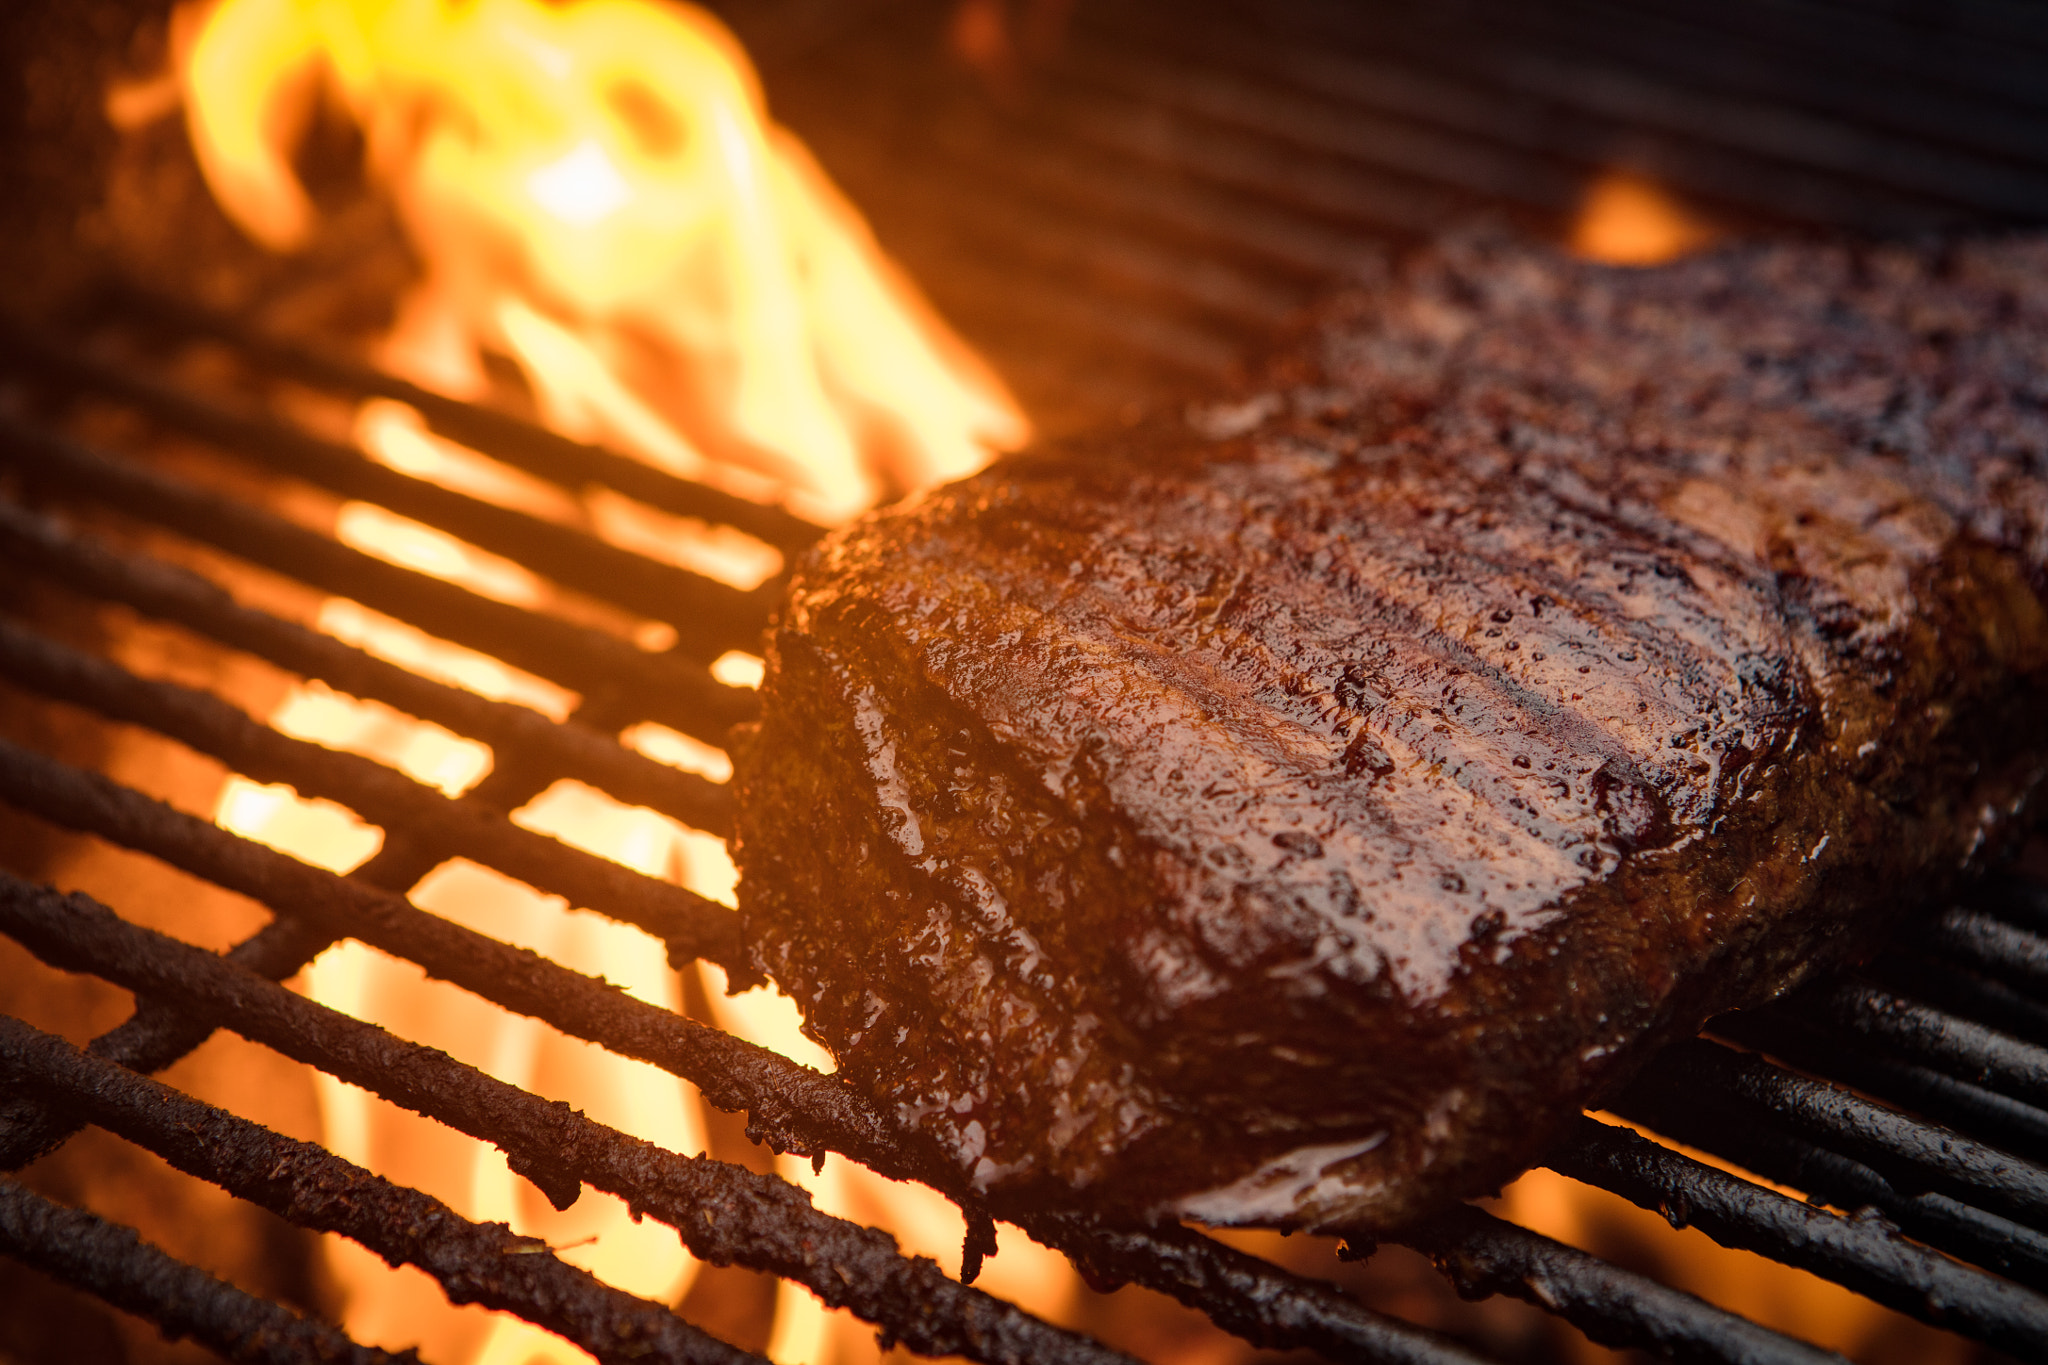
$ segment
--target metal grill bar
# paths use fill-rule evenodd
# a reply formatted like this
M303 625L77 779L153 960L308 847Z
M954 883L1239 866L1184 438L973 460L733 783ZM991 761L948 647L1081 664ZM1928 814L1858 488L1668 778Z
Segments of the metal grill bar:
M1702 1095L1687 1074L1655 1066L1608 1105L1620 1116L1843 1209L1876 1208L1911 1236L2038 1289L2048 1287L2048 1238L2034 1229L1951 1196L1902 1180L1896 1185L1879 1170L1787 1131L1772 1111L1757 1105Z
M203 1043L213 1030L142 1000L133 1017L93 1042L94 1053L138 1071L151 1072L167 1067ZM297 973L342 935L293 919L278 919L230 950L226 958L277 981ZM56 1148L82 1125L35 1101L0 1102L0 1170L15 1169ZM421 847L400 831L387 830L384 847L351 875L350 882L402 892L442 860L439 854ZM473 794L509 807L537 794L546 783L517 761L507 762L498 754L498 761ZM91 791L68 790L75 803L90 809L95 798ZM33 790L35 775L15 774ZM43 778L61 778L61 768L44 771Z
M1677 1360L1727 1362L1731 1365L1842 1365L1842 1357L1778 1334L1677 1290L1469 1206L1458 1206L1401 1233L1400 1241L1431 1256L1468 1298L1503 1292L1532 1302L1570 1321L1593 1340L1611 1346L1645 1348Z
M1861 129L1992 157L2041 164L2041 81L2011 40L1977 46L1952 66L1927 28L1888 21L1867 5L1705 5L1668 0L1654 7L1585 3L1552 6L1549 13L1556 24L1544 44L1602 55L1621 63L1649 63L1687 84L1754 100L1787 103ZM1803 78L1795 100L1788 100L1775 66L1797 62ZM1909 161L1889 175L1909 179L1922 169ZM1967 23L1969 7L1955 6L1959 19Z
M1042 403L1101 421L1135 395L1173 399L1190 375L1214 377L1265 328L1224 323L1202 275L1225 261L1250 293L1306 298L1388 243L1443 230L1464 215L1505 211L1540 231L1563 234L1597 176L1617 169L1654 180L1725 226L1914 236L1958 227L2005 228L2048 220L2048 84L2011 37L1969 46L1965 61L1941 45L1987 10L1982 1L1898 20L1855 6L1564 3L1433 6L1293 0L1253 7L1107 0L1076 9L1063 51L996 100L930 62L950 5L913 2L790 24L778 5L719 5L759 54L776 110L804 136L945 307ZM1004 226L1046 219L1044 233Z
M697 1085L709 1102L728 1111L750 1111L750 1133L779 1150L812 1154L835 1150L899 1178L925 1178L923 1167L901 1146L893 1129L846 1085L716 1029L644 1002L552 961L418 909L398 895L317 869L94 775L0 741L0 798L28 814L134 849L257 901L280 915L310 921L335 938L351 937L413 962L439 977L515 1013L543 1020L560 1031L659 1067Z
M1838 1217L1676 1153L1618 1127L1582 1118L1571 1138L1544 1163L1563 1174L1623 1196L1666 1217L1676 1227L1695 1226L1724 1245L1754 1251L1820 1275L1922 1320L1964 1331L2008 1351L2034 1354L2048 1349L2048 1300L1936 1253L1902 1241L1890 1227L1876 1220Z
M684 888L645 875L516 824L476 801L451 798L367 758L284 736L210 694L140 677L0 621L0 676L53 699L90 707L109 718L144 726L211 756L257 781L288 783L303 795L335 799L381 827L402 829L447 856L467 856L547 892L644 930L662 941L677 962L705 958L743 979L751 975L739 947L737 918L730 910Z
M279 1051L505 1150L513 1170L532 1181L558 1209L574 1204L585 1182L674 1227L693 1253L716 1264L740 1263L800 1282L830 1305L850 1309L926 1355L960 1355L997 1365L1053 1358L1110 1365L1130 1359L1084 1337L1049 1326L996 1298L957 1284L927 1260L904 1258L889 1235L814 1210L807 1194L784 1181L723 1162L680 1156L533 1096L442 1054L326 1008L206 952L124 921L86 896L59 896L0 873L0 927L45 962L67 970L89 972Z
M1957 907L1944 912L1912 938L1933 950L2012 985L2038 992L2048 989L2048 938L1984 910Z
M1802 1015L1816 1017L1945 1071L2034 1104L2048 1103L2048 1049L2011 1037L1983 1025L1864 983L1843 982L1821 993L1797 996L1790 1007Z
M1148 108L1165 107L1222 128L1236 129L1315 156L1371 165L1471 195L1496 197L1561 215L1575 207L1583 192L1581 169L1554 156L1537 156L1447 127L1441 119L1421 120L1354 98L1338 100L1259 80L1209 64L1163 56L1157 27L1147 26L1145 44L1114 53L1098 48L1078 52L1062 73L1093 89L1109 91Z
M17 569L43 574L68 590L119 602L152 617L174 623L351 695L379 701L490 745L498 765L513 761L536 766L548 776L580 779L628 803L647 806L707 832L723 836L731 833L731 796L724 786L656 762L575 721L557 723L531 710L428 679L307 628L240 605L210 581L145 556L124 554L0 501L0 550Z
M135 365L110 363L10 327L0 326L0 353L57 388L119 403L234 455L341 496L375 503L399 514L432 525L488 551L516 561L567 586L651 618L688 627L688 647L708 660L729 649L754 647L773 592L744 592L693 572L622 549L584 531L496 505L376 462L352 447L324 440L281 422L236 412L144 375Z
M1925 230L1957 216L1950 205L2030 216L2044 211L2043 179L1954 145L1932 146L1924 137L1786 99L1782 75L1768 91L1709 76L1693 54L1730 44L1714 22L1688 24L1603 5L1550 4L1536 17L1509 5L1486 5L1457 16L1396 6L1294 4L1239 25L1283 32L1294 44L1398 58L1402 69L1467 83L1486 98L1464 102L1470 118L1492 108L1486 133L1528 153L1575 154L1596 165L1615 153L1618 133L1634 133L1634 155L1652 154L1671 182L1777 215L1791 208L1834 226L1885 231ZM1516 198L1517 179L1507 175L1472 182L1490 197ZM1546 117L1514 129L1515 95L1540 103ZM1441 106L1413 110L1420 123L1443 126ZM1275 64L1292 68L1293 50L1284 50ZM1895 75L1884 87L1900 106ZM1377 82L1352 87L1377 93Z
M543 1242L513 1234L505 1225L471 1223L429 1196L388 1182L309 1143L289 1139L97 1058L11 1018L0 1017L0 1074L12 1085L37 1089L106 1129L156 1153L179 1170L222 1187L307 1228L349 1236L394 1264L414 1265L435 1277L452 1303L476 1303L516 1314L565 1337L608 1365L653 1361L690 1365L760 1365L762 1358L709 1337L661 1306L625 1293L558 1259Z
M1462 1347L1360 1307L1356 1301L1327 1283L1282 1271L1271 1264L1192 1231L1167 1225L1145 1229L1112 1227L1078 1215L1006 1209L1005 1215L1042 1243L1062 1251L1095 1288L1106 1290L1137 1282L1205 1313L1219 1326L1253 1344L1272 1349L1309 1349L1335 1360L1363 1360L1395 1365L1444 1365L1480 1359Z
M203 1044L214 1033L211 1027L142 1000L130 1018L92 1041L92 1054L137 1072L148 1073L165 1069ZM84 1127L83 1121L28 1096L0 1098L0 1172L17 1170L55 1150ZM223 958L273 979L283 979L299 972L335 939L301 923L279 920L224 953Z
M752 715L753 694L718 683L700 665L672 656L648 654L615 637L484 597L437 578L392 565L225 496L210 493L9 418L0 417L0 463L33 484L102 503L138 519L164 527L339 596L347 597L584 693L601 697L630 696L643 718L656 720L716 745L722 744L731 726Z
M169 1338L191 1337L240 1365L420 1365L412 1352L393 1353L355 1343L337 1329L240 1290L143 1242L134 1230L42 1199L12 1179L0 1179L0 1253L159 1324Z
M1824 1076L1896 1104L1969 1135L2015 1151L2041 1150L2048 1141L2048 1112L1931 1067L1911 1065L1856 1037L1777 1011L1754 1018L1739 1016L1716 1022L1716 1031L1727 1039L1769 1055L1803 1071Z
M984 118L946 120L931 133L935 179L961 187L968 195L998 200L1005 194L1059 207L1071 233L1077 213L1083 226L1104 222L1119 224L1153 244L1154 252L1168 247L1195 261L1228 261L1243 271L1298 290L1339 278L1358 264L1359 242L1350 234L1257 201L1154 172L1137 160L1073 157L1046 140L1019 137Z
M1651 1085L1688 1088L1700 1103L1745 1102L1762 1108L1796 1131L1899 1176L1919 1188L1935 1190L2033 1227L2048 1221L2048 1170L1949 1130L1894 1112L1844 1089L1786 1071L1767 1062L1701 1039L1676 1043L1659 1057L1648 1078Z
M1973 1014L1984 1023L2039 1046L2048 1041L2048 1005L2001 982L1935 958L1894 953L1878 959L1872 974L1954 1012Z
M822 529L778 507L764 505L668 473L600 446L577 441L497 410L455 400L398 377L300 343L251 330L226 315L201 309L126 282L113 282L92 311L126 321L143 321L178 334L213 339L235 348L266 372L347 396L389 398L415 408L436 432L566 488L603 487L675 515L734 527L786 551L799 549L818 539Z
M2031 878L2018 876L2006 876L1992 880L1980 901L1997 915L2036 933L2048 932L2048 889Z

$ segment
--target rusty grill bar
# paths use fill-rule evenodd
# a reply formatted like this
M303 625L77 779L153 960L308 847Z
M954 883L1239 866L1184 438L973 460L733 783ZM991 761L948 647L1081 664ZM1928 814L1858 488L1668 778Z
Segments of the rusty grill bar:
M716 743L751 701L704 670L739 632L733 603L704 625L677 609L678 643L660 654L373 560L319 534L153 466L147 437L117 454L67 434L73 410L114 406L228 456L419 513L454 508L514 550L527 528L412 488L349 448L312 446L151 377L146 353L113 367L82 349L11 333L7 343L0 544L8 561L66 594L125 607L492 745L492 774L454 799L377 763L282 735L213 695L136 674L11 621L0 621L0 675L9 686L166 736L245 775L333 799L387 832L382 851L347 877L308 866L99 776L13 744L0 745L0 799L23 813L151 856L267 906L274 923L220 956L127 923L106 906L0 875L0 930L51 965L95 975L136 993L135 1017L81 1051L14 1021L0 1022L0 1166L15 1169L91 1122L307 1226L337 1231L437 1274L452 1299L486 1302L557 1330L603 1359L751 1360L654 1305L611 1290L531 1244L145 1079L224 1027L502 1147L516 1170L562 1207L588 1182L669 1224L698 1256L786 1275L914 1350L994 1362L1125 1358L901 1255L887 1234L820 1213L786 1181L643 1143L275 985L341 937L359 938L511 1010L683 1077L778 1151L839 1154L953 1196L969 1214L968 1281L1003 1217L1064 1252L1099 1286L1135 1281L1177 1297L1253 1343L1371 1361L1470 1362L1471 1350L1192 1230L1108 1228L1079 1217L984 1205L860 1096L831 1077L413 906L403 893L439 862L460 854L655 935L678 965L703 957L746 979L730 910L512 824L507 813L565 774L714 834L731 826L723 788L640 757L611 737L633 721L656 718ZM1851 1213L1829 1212L1589 1117L1547 1164L1731 1244L1807 1269L1910 1314L2024 1356L2048 1347L2048 1169L2017 1155L2048 1133L2048 951L2041 888L2013 886L1928 918L1904 938L1913 955L1729 1020L1660 1059L1610 1106L1620 1116ZM1467 1206L1407 1233L1466 1294L1513 1293L1565 1318L1596 1340L1698 1361L1814 1361L1831 1357L1636 1273ZM3 1249L238 1359L387 1359L177 1264L88 1215L51 1209L12 1184L0 1187ZM588 693L566 722L438 684L236 600L211 581L65 523L111 511L392 613ZM607 545L569 579L600 590L645 581L601 569L620 553ZM505 419L446 407L428 420L476 434ZM338 370L324 375L342 393L374 392L375 379ZM753 519L799 545L809 533L767 511ZM188 334L236 341L228 324L189 319ZM238 351L261 374L279 351L249 344ZM765 595L719 590L757 613ZM709 505L682 485L670 505Z

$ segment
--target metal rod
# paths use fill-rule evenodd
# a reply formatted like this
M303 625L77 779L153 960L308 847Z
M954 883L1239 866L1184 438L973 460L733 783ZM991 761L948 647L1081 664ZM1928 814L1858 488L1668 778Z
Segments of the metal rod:
M1904 1232L1950 1254L1996 1271L2038 1289L2048 1289L2048 1236L1939 1192L1896 1186L1884 1175L1861 1162L1787 1131L1772 1112L1736 1099L1701 1095L1685 1076L1659 1073L1654 1063L1641 1079L1607 1103L1609 1109L1625 1118L1848 1211L1873 1210L1893 1220Z
M250 1294L144 1242L134 1229L47 1201L11 1179L0 1179L0 1253L155 1324L168 1340L190 1337L240 1365L420 1365L413 1351L393 1353L354 1342L337 1329Z
M430 1196L392 1184L312 1144L290 1139L115 1066L10 1017L0 1016L0 1077L57 1097L95 1124L155 1153L183 1172L216 1184L301 1226L348 1236L392 1263L416 1266L434 1277L452 1303L475 1303L512 1313L558 1334L609 1365L629 1365L650 1360L689 1365L759 1365L761 1358L718 1341L678 1318L666 1307L625 1293L560 1260L540 1240L516 1235L505 1225L472 1223Z
M1096 88L1174 112L1196 124L1213 123L1344 163L1354 163L1561 215L1575 210L1583 194L1583 170L1559 160L1505 147L1435 122L1389 113L1369 103L1317 97L1248 76L1241 67L1169 57L1150 45L1106 52L1097 47L1082 48L1060 66Z
M1963 73L1941 71L1952 59L1918 34L1872 34L1872 11L1864 6L1694 5L1665 2L1657 13L1608 3L1551 6L1544 14L1554 42L1598 54L1609 62L1659 71L1668 79L1762 102L1786 104L1788 67L1797 81L1797 103L1925 159L1930 141L1963 154L1948 177L1968 200L1983 201L1993 189L1983 181L1984 153L1998 162L2043 161L2039 71L2008 43L1978 46ZM2019 85L2032 85L2036 108L2016 106L2008 96ZM1959 7L1944 15L1947 39L1954 42ZM1911 184L1915 168L1902 166Z
M1428 233L1442 229L1460 212L1474 209L1470 196L1396 172L1333 159L1274 144L1270 139L1224 127L1183 128L1182 135L1167 143L1158 138L1156 116L1139 100L1076 87L1036 113L1033 122L1094 155L1105 153L1146 162L1159 169L1370 235Z
M1755 1105L1794 1129L1873 1165L1898 1187L1937 1190L2034 1227L2048 1221L2048 1169L1939 1126L1898 1113L1840 1087L1797 1075L1754 1056L1702 1040L1685 1040L1665 1050L1635 1085L1659 1087L1679 1103L1712 1104L1738 1099Z
M1926 1066L1905 1061L1887 1048L1812 1019L1775 1008L1741 1013L1714 1020L1714 1034L1782 1061L1795 1068L1853 1088L1987 1142L2016 1152L2048 1151L2048 1111Z
M2048 1353L2048 1299L1908 1242L1881 1220L1839 1217L1666 1149L1626 1129L1582 1117L1569 1139L1547 1157L1544 1164L1570 1177L1623 1196L1639 1206L1662 1214L1676 1227L1695 1226L1722 1245L1755 1252L1825 1277L1897 1310L2023 1356Z
M1208 328L1230 342L1267 334L1302 306L1298 291L1278 289L1227 261L1183 249L1156 234L1132 230L1100 217L1084 222L993 175L971 194L959 175L921 158L897 163L888 195L893 211L946 221L948 233L963 245L1022 270L1033 270L1082 286L1104 301L1114 300L1174 319L1194 333Z
M1099 1291L1136 1281L1209 1315L1217 1325L1255 1345L1275 1350L1312 1349L1331 1359L1423 1363L1481 1360L1469 1349L1431 1333L1369 1311L1331 1284L1287 1273L1262 1260L1184 1228L1121 1229L1105 1226L1083 1215L1007 1213L1038 1241L1065 1253Z
M642 718L660 721L715 745L724 745L731 726L752 717L757 705L751 691L720 685L701 665L676 656L649 654L616 637L478 595L454 584L377 559L227 496L211 493L0 415L0 463L26 480L110 506L327 591L399 617L439 636L475 648L590 696L630 698Z
M1910 931L1908 940L2035 994L2048 993L2048 936L2031 932L1986 910L1955 907Z
M212 1026L140 1000L128 1020L94 1039L88 1049L93 1055L138 1072L149 1073L165 1069L203 1044L215 1032ZM78 1119L27 1094L0 1096L0 1171L18 1170L59 1147L83 1126ZM333 935L301 922L278 919L233 947L224 958L274 980L297 974L335 940Z
M1921 953L1891 953L1879 958L1870 970L1878 979L1950 1011L1970 1017L2037 1045L2048 1044L2048 1003L1984 975Z
M735 912L701 896L524 827L473 800L451 798L371 759L282 735L213 695L161 681L142 679L98 658L75 651L0 620L0 676L46 696L154 730L219 760L256 781L287 783L303 795L337 800L374 824L398 830L436 852L436 862L464 855L535 887L644 930L662 940L674 959L708 959L741 977L751 975L742 957Z
M2048 883L2022 875L2009 875L1992 879L1977 890L1973 899L1978 908L1985 909L2035 933L2048 933Z
M1430 1256L1463 1297L1476 1298L1505 1292L1565 1318L1596 1342L1617 1347L1638 1347L1686 1362L1721 1362L1727 1365L1845 1365L1842 1357L1772 1331L1697 1298L1469 1206L1458 1206L1402 1231L1397 1240Z
M1909 193L1852 179L1834 169L1793 164L1712 135L1711 118L1785 120L1782 108L1685 92L1658 92L1630 69L1600 66L1562 54L1487 42L1471 32L1382 5L1374 15L1357 5L1295 7L1287 16L1238 10L1206 25L1117 22L1111 41L1129 47L1190 53L1206 63L1257 71L1267 81L1367 111L1395 115L1490 143L1539 167L1574 161L1590 172L1620 163L1687 193L1765 218L1871 231L1925 231L1955 215ZM1794 118L1798 134L1811 136L1815 120ZM1249 54L1219 63L1217 52ZM1586 88L1570 86L1575 74Z
M202 577L140 554L123 553L0 500L0 553L20 569L43 573L70 590L119 602L157 619L175 623L351 695L379 701L490 745L498 764L512 756L543 767L549 776L580 779L627 803L650 807L696 828L724 836L731 831L731 796L724 786L644 757L576 718L558 723L525 706L490 699L422 676L321 633L237 603L227 592Z
M994 1365L1052 1359L1128 1365L1129 1358L946 1277L931 1260L904 1257L889 1234L816 1211L808 1194L779 1178L713 1159L685 1157L588 1119L426 1047L331 1010L206 951L129 923L83 894L60 895L0 872L0 929L54 968L95 974L141 995L164 998L179 1008L504 1150L512 1169L533 1182L560 1209L572 1204L586 1182L673 1226L694 1255L717 1264L739 1263L801 1283L829 1305L850 1309L922 1355L964 1355Z
M1245 268L1299 289L1323 284L1358 264L1361 244L1355 236L1280 208L1152 172L1139 163L1111 157L1076 157L1018 130L984 121L948 120L932 129L930 146L924 149L932 172L975 187L1008 179L1014 191L1027 190L1040 204L1057 204L1071 216L1122 223L1133 231L1181 244L1193 254L1242 262Z
M1841 226L1897 231L1944 212L1952 219L1962 209L2026 218L2048 201L2048 183L1996 157L1979 157L1909 136L1881 133L1864 122L1816 112L1761 90L1713 89L1668 74L1676 63L1668 52L1650 62L1641 52L1617 53L1613 18L1572 21L1566 7L1552 6L1538 22L1509 6L1494 7L1485 33L1432 15L1380 6L1381 18L1353 5L1339 12L1351 31L1347 48L1398 54L1406 62L1439 68L1498 92L1545 101L1608 131L1609 143L1623 129L1659 147L1677 184L1699 184L1708 167L1717 172L1715 190L1738 202L1798 211ZM1751 170L1758 188L1744 192L1738 177ZM1573 42L1558 42L1559 24L1570 24ZM1796 182L1801 178L1815 183L1802 193Z
M748 592L616 546L586 532L488 502L379 463L354 448L330 442L280 422L238 413L153 379L131 365L109 363L51 343L38 333L0 321L0 352L48 382L124 404L227 451L341 496L374 503L443 531L568 586L647 617L674 623L682 633L681 648L707 662L729 649L756 649L775 589Z
M113 305L123 311L142 314L155 323L228 343L270 372L357 397L381 396L412 405L438 432L542 478L570 488L601 486L679 516L730 525L785 550L799 549L817 539L823 530L779 507L760 504L673 475L603 447L576 441L517 417L450 398L352 360L279 337L259 334L233 319L124 281L113 287Z

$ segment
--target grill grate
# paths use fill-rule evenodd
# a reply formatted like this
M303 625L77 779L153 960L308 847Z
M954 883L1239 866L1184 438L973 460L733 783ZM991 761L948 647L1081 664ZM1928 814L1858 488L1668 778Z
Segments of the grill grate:
M843 1153L891 1177L923 1181L965 1202L975 1263L999 1214L1067 1253L1098 1285L1135 1281L1176 1296L1252 1342L1358 1360L1477 1360L1467 1348L1374 1311L1338 1290L1187 1230L1106 1229L1083 1218L980 1206L857 1095L830 1077L409 904L403 894L433 866L460 854L656 935L679 965L701 957L744 976L729 910L520 827L505 814L566 774L714 833L730 827L723 788L641 757L610 736L647 717L715 741L751 700L705 671L736 627L681 619L675 647L655 655L586 626L494 602L382 562L161 466L141 436L117 454L68 435L72 412L118 407L231 455L354 496L422 497L346 447L316 447L151 379L144 362L94 363L85 349L12 335L6 351L13 382L0 450L16 498L0 505L0 540L11 563L72 593L126 607L493 744L494 771L467 796L449 798L385 766L280 734L215 696L137 674L14 622L0 622L0 675L11 686L162 734L245 775L333 799L389 832L383 850L349 877L318 870L41 752L0 744L0 800L41 820L138 851L262 903L276 920L222 957L160 936L87 899L0 877L0 930L49 963L135 991L137 1014L83 1052L13 1020L0 1025L0 1071L14 1095L0 1111L0 1165L15 1169L91 1122L306 1226L338 1231L439 1275L451 1297L508 1309L610 1358L740 1359L739 1353L495 1227L466 1223L432 1200L145 1079L224 1027L493 1143L559 1207L588 1182L673 1227L699 1257L786 1275L916 1351L990 1361L1123 1358L900 1254L886 1234L817 1212L793 1185L722 1162L667 1153L276 986L339 937L356 937L508 1009L684 1077L779 1151ZM1611 1106L1620 1116L1847 1210L1842 1217L1590 1118L1548 1164L1715 1237L1833 1279L1890 1306L2024 1356L2048 1346L2048 1170L2015 1155L2048 1132L2040 892L2020 886L1928 920L1866 980L1837 982L1673 1048ZM1599 1339L1704 1361L1814 1361L1828 1356L1631 1271L1466 1206L1407 1234L1466 1294L1514 1293ZM433 682L238 601L208 580L64 523L110 510L408 618L595 695L567 722ZM239 1358L304 1359L376 1354L220 1284L170 1292L200 1272L6 1185L7 1250ZM635 580L586 568L562 576L627 595ZM501 421L456 407L447 423ZM81 1259L72 1249L91 1242L120 1250ZM261 370L275 349L239 348ZM330 375L352 397L370 381Z

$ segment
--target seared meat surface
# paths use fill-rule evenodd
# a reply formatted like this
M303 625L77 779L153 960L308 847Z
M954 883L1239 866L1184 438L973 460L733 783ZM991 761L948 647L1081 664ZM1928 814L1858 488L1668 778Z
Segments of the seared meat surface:
M2015 828L2048 759L2048 243L2024 241L1931 253L1754 247L1651 272L1618 272L1477 238L1432 251L1331 306L1260 383L1218 404L1020 457L835 534L800 567L771 641L761 723L739 752L741 904L757 964L793 995L850 1080L888 1103L992 1196L1224 1222L1385 1228L1513 1177L1581 1110L1664 1042L1864 949L1902 909L1939 893Z

